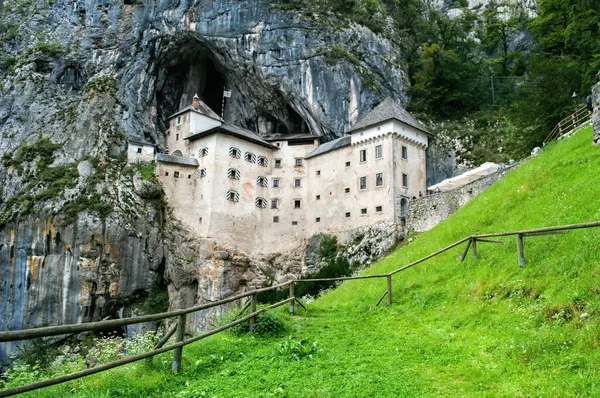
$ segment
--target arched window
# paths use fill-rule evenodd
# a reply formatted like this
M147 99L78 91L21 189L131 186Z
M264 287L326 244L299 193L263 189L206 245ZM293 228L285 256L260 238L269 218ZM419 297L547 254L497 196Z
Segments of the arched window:
M206 177L206 168L204 168L199 170L198 170L196 174L196 179L202 178Z
M259 176L258 176L256 180L257 185L263 187L268 187L268 181L267 177Z
M203 157L208 155L208 147L207 147L200 149L198 152L198 157Z
M256 197L255 203L256 207L262 208L266 208L267 207L267 203L266 199L258 197L257 199Z
M229 167L227 176L231 179L239 180L240 178L240 171L236 169L230 168Z
M180 151L182 150L176 150L171 153L171 154L175 156L183 156L182 152Z
M239 194L235 191L228 191L227 193L226 200L233 202L239 202Z
M268 165L268 160L267 158L263 156L259 156L257 160L257 162L260 166L267 167Z
M255 154L248 152L246 152L244 158L245 161L252 163L256 163L256 159L257 159Z
M229 156L233 157L234 158L240 159L241 157L241 152L238 148L232 147L230 147L229 150Z

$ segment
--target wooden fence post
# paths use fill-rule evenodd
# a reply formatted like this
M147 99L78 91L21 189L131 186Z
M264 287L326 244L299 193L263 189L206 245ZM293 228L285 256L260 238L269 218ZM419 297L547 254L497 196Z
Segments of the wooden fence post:
M186 315L184 314L178 317L177 325L176 342L178 343L183 341L185 336L186 320ZM182 355L183 347L179 347L174 350L172 366L172 373L179 373L182 359Z
M522 234L518 234L516 235L517 239L518 255L519 266L523 267L525 263L524 255L523 242L523 236Z
M477 257L477 242L476 238L473 238L472 241L472 257L475 261Z
M250 312L253 313L256 311L257 295L253 294L251 297ZM254 332L255 320L255 316L252 316L249 320L249 332L252 333Z
M289 289L289 296L290 298L295 297L294 289L295 285L295 282L292 281L290 284ZM289 312L290 310L290 315L293 316L294 314L294 301L290 301L290 307Z
M392 277L391 275L387 275L387 304L390 305L392 304Z

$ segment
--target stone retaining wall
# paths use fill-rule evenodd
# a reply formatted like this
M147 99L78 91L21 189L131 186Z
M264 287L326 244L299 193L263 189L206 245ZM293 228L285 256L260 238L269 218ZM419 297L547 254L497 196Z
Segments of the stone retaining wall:
M600 145L600 82L594 86L592 90L593 98L593 113L592 117L593 133L593 141L594 145Z
M506 169L501 172L496 172L490 175L483 177L464 186L451 191L443 192L411 200L407 209L406 222L406 228L407 232L423 232L431 229L488 187L500 179L503 175L512 170L516 167L516 165Z

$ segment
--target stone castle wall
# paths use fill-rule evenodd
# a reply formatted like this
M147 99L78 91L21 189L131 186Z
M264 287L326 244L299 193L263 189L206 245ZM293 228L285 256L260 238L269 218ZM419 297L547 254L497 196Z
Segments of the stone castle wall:
M594 86L592 90L593 96L593 113L592 117L593 133L593 141L594 145L600 145L600 82Z
M423 232L429 230L449 216L476 196L501 178L505 174L515 168L515 165L500 172L496 172L459 188L450 191L438 193L423 197L411 200L408 207L406 218L406 228L407 232Z

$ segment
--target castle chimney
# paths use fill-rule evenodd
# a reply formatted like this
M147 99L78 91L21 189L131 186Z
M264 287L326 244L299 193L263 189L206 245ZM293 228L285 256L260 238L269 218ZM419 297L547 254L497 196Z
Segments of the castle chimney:
M198 110L199 108L199 98L197 94L193 97L193 100L192 105L195 110Z

